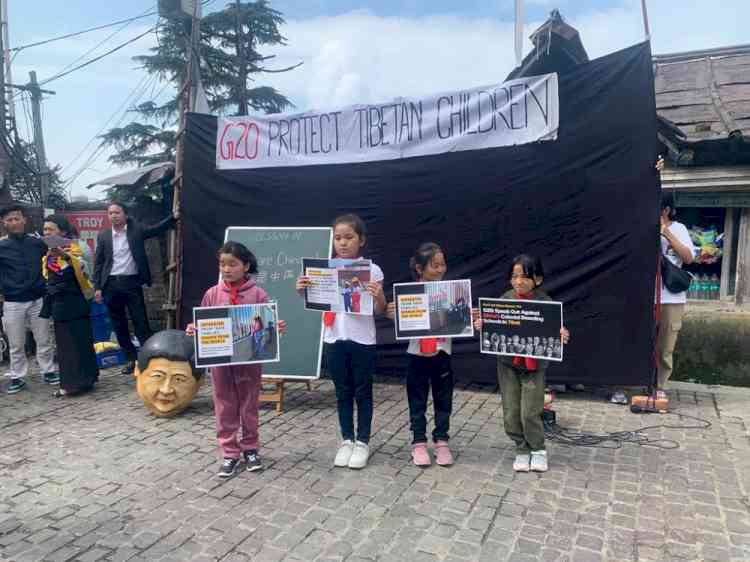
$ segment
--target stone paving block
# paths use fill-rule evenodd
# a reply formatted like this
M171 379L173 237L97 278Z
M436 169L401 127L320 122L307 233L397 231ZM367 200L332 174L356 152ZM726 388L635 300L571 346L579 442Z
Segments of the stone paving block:
M452 446L458 463L450 470L419 470L410 463L407 407L403 387L390 381L376 383L376 413L370 466L359 472L331 468L331 453L338 444L334 391L329 381L315 382L313 391L291 387L283 415L264 407L261 412L261 435L267 470L255 476L243 473L226 483L214 478L217 462L209 384L203 388L188 413L172 420L157 420L145 414L135 398L129 381L104 371L98 391L53 414L55 405L36 383L3 408L3 414L34 437L34 447L0 430L0 558L39 557L52 560L101 557L109 562L159 562L271 560L399 560L588 561L617 562L687 560L750 560L750 522L746 490L750 485L750 447L747 421L718 417L723 398L711 392L679 394L674 399L676 408L713 422L709 430L649 430L649 437L677 439L681 449L655 452L629 445L617 450L571 448L549 443L551 471L542 475L512 473L513 446L502 431L500 397L484 390L456 390ZM652 422L605 403L578 395L572 401L563 396L555 403L561 425L592 431L634 430ZM39 459L39 446L51 453Z

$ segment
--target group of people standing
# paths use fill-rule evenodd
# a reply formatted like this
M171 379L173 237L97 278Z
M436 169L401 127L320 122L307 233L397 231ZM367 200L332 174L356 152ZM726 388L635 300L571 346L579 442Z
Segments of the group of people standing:
M3 328L8 339L10 361L8 394L17 394L25 388L29 365L26 354L27 328L31 329L36 347L36 357L45 383L60 386L53 394L57 397L77 395L91 391L100 376L94 349L90 301L106 302L119 345L126 353L128 361L122 372L133 373L136 356L136 348L131 338L128 323L128 312L133 323L138 341L144 343L152 333L148 323L142 286L151 284L151 276L143 240L161 233L172 225L173 219L169 217L151 229L144 229L128 217L126 205L112 202L108 207L108 214L112 227L100 233L95 257L85 241L80 241L76 230L64 216L56 214L44 218L43 237L27 233L28 219L23 205L14 204L5 207L0 212L6 235L0 242L0 291L3 296Z
M23 387L28 368L25 352L26 326L30 326L37 344L37 357L45 383L61 383L57 396L91 391L99 375L93 348L88 297L106 302L120 346L129 356L124 372L132 373L137 353L128 329L128 312L141 344L151 336L141 287L152 281L143 241L172 227L173 217L145 230L130 219L125 205L113 202L107 209L112 226L100 234L93 266L85 244L78 243L75 230L64 217L53 215L44 221L45 240L26 234L26 218L22 206L9 206L0 212L8 236L0 242L0 288L5 298L3 322L10 344L10 393L18 393ZM346 313L325 312L323 319L327 368L335 386L341 441L333 460L335 466L362 469L368 464L373 412L373 376L375 371L376 335L374 316ZM451 338L413 339L407 348L408 364L406 387L412 434L412 460L415 465L426 468L432 461L428 448L426 410L431 389L435 412L432 436L437 465L448 466L455 462L448 444L453 392L452 347ZM218 476L231 477L243 460L247 471L260 470L258 414L262 366L254 364L212 368L212 383L218 442L224 456ZM497 374L502 395L505 431L517 446L513 469L520 472L548 470L542 421L547 360L517 356L498 357ZM254 282L258 261L250 250L238 242L227 242L217 251L221 281L206 291L200 306L219 306L266 303L270 296ZM673 351L684 308L684 295L673 295L661 286L662 319L658 342L658 392L662 392L671 372ZM502 296L509 299L551 300L541 288L545 276L540 258L523 253L512 260L505 278L512 288ZM662 202L661 227L663 256L679 266L692 260L693 246L684 226L675 221L674 204L667 196ZM361 259L366 240L365 224L357 215L340 215L332 224L335 257L345 259ZM441 281L447 270L445 251L435 243L420 244L409 264L416 282ZM394 303L388 304L383 289L384 273L372 262L370 281L360 287L373 298L375 313L395 317ZM50 318L54 324L60 370L58 377L50 338ZM295 285L301 295L313 282L303 275ZM567 344L571 334L563 327L554 347ZM466 304L464 313L474 316L474 328L481 331L481 318ZM262 324L254 326L254 338L263 335ZM279 319L277 329L286 332L286 323ZM192 337L197 328L191 324L185 331Z

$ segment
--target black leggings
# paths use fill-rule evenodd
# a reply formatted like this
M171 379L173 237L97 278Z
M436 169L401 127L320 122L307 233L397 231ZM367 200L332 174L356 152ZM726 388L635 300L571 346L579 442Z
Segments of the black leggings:
M426 431L426 412L430 388L432 386L435 428L432 435L434 441L447 441L449 437L450 421L454 384L450 355L441 351L437 355L430 357L415 355L410 355L407 377L407 394L410 413L411 429L413 433L413 443L422 443L427 442Z
M332 344L326 344L327 367L335 386L338 415L343 440L355 440L354 423L354 402L357 407L357 421L356 440L366 443L370 441L373 412L373 396L372 387L376 356L376 346L359 344L351 341L339 341Z

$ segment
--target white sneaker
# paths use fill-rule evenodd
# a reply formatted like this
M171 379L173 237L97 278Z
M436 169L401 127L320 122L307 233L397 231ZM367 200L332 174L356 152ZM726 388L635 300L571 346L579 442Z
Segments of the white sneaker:
M530 469L531 471L540 472L544 472L548 471L548 467L547 454L545 450L531 452Z
M528 454L517 454L513 464L513 470L517 472L529 472L530 468L530 458Z
M345 467L349 466L349 462L354 448L354 443L350 440L344 440L340 446L335 457L334 462L334 466L339 467Z
M366 467L369 457L369 445L360 441L356 441L348 465L349 469L361 469Z

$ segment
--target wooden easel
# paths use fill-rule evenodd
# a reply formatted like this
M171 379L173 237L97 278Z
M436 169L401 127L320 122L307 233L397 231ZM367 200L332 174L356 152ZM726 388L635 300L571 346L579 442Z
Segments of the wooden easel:
M262 390L259 399L261 403L276 403L275 407L276 413L283 413L283 405L285 384L285 380L280 378L266 378L261 380L263 385L267 383L275 385L275 392L264 392ZM310 381L305 381L308 392L311 389ZM297 381L289 381L293 383Z

